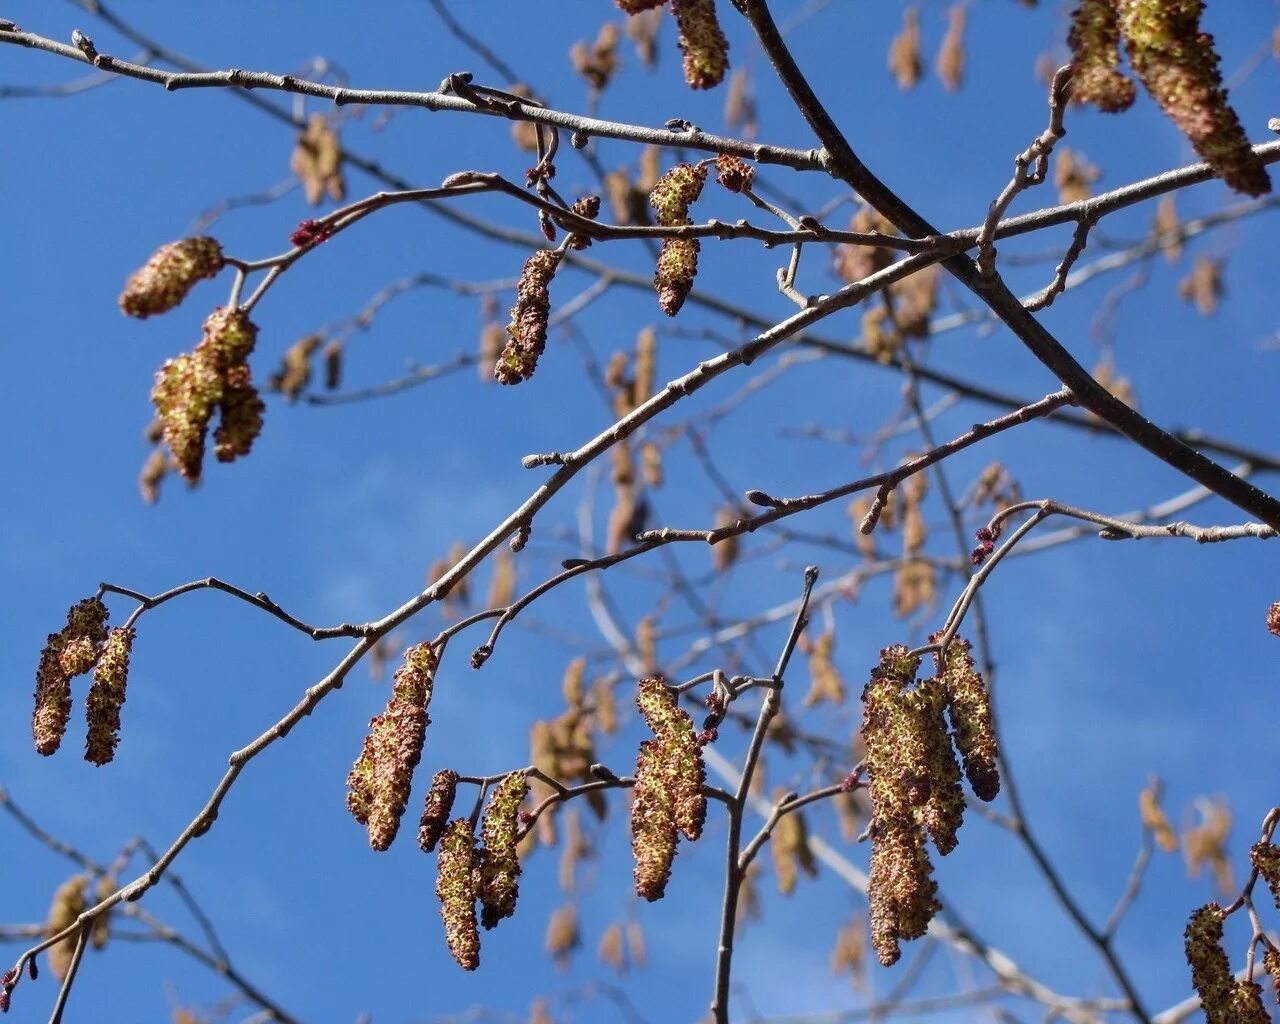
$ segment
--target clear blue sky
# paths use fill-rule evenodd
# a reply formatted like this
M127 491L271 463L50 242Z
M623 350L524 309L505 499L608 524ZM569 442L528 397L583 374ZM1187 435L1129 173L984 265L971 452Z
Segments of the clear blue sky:
M154 369L192 344L227 280L202 285L177 312L141 323L121 318L115 304L123 279L161 243L183 236L203 209L286 179L293 133L222 91L167 92L120 81L69 99L12 99L1 104L5 378L0 613L0 783L49 830L103 862L136 833L165 847L204 802L233 751L283 714L340 656L345 640L319 646L220 594L197 593L142 618L118 758L101 770L79 761L79 710L62 753L46 761L30 748L29 701L39 649L71 604L105 580L150 592L211 574L267 594L306 620L323 623L375 619L411 596L453 541L485 535L543 476L520 468L522 454L575 447L612 421L568 337L555 337L535 379L515 389L482 383L473 369L385 400L326 408L270 400L265 431L243 463L210 466L194 494L169 481L158 507L143 506L136 489ZM183 853L176 870L208 908L238 968L294 1014L310 1021L418 1021L480 1005L523 1014L532 998L613 976L593 958L602 928L633 913L649 935L650 968L623 981L647 1020L696 1020L710 996L724 828L713 804L707 838L682 852L665 902L637 907L631 893L624 802L617 797L584 891L564 897L548 852L528 862L517 918L485 936L482 969L464 975L444 950L434 893L434 865L405 834L389 854L375 855L343 807L345 775L386 692L360 669L309 720L244 772L211 832ZM1101 921L1119 895L1138 847L1137 794L1151 772L1164 776L1174 816L1199 794L1226 794L1238 821L1233 850L1238 871L1275 789L1276 641L1262 629L1267 604L1279 597L1272 545L1087 542L1008 562L988 586L1005 738L1039 834L1088 912ZM790 37L802 64L867 163L942 228L977 224L1021 149L1044 127L1044 96L1031 65L1065 37L1065 5L986 0L971 7L965 89L947 96L932 72L914 93L900 94L883 65L901 5L836 0ZM1165 427L1193 426L1277 451L1274 215L1264 213L1192 242L1179 267L1152 261L1148 284L1118 307L1115 356L1147 415ZM173 49L210 66L293 72L322 55L360 86L427 89L462 68L493 77L445 35L427 2L181 5L118 0L117 12ZM476 631L448 649L419 780L442 767L483 774L526 764L528 722L558 713L567 635L602 647L577 582L532 609L543 630L512 629L480 674L465 665ZM263 381L297 337L353 312L389 281L426 270L474 282L515 277L528 249L477 240L414 208L379 214L297 265L260 306L255 376ZM869 434L899 405L899 380L864 364L828 359L798 367L715 429L707 443L732 487L796 495L862 474L861 450L783 435L781 427L808 424ZM938 866L944 894L993 943L1061 992L1108 995L1111 984L1013 842L971 815L958 851ZM1031 496L1120 513L1187 489L1169 468L1117 442L1035 423L948 462L958 488L1000 458ZM860 902L828 874L783 901L766 887L766 920L745 932L736 975L762 1015L851 1008L854 994L826 968L832 935ZM369 109L343 126L343 143L423 186L466 168L519 176L527 164L502 122L403 110L384 123ZM588 100L566 51L617 12L606 3L518 4L454 2L455 12L561 109L583 111ZM226 987L170 949L123 942L85 960L69 1019L111 1022L161 1019L173 1003L215 1003ZM347 382L358 388L476 349L479 303L428 289L395 301L348 347ZM1153 1008L1188 994L1180 935L1189 910L1212 897L1209 882L1186 883L1180 858L1160 855L1118 942ZM1103 169L1105 189L1192 161L1187 144L1146 98L1120 120L1073 109L1067 141ZM677 115L719 130L724 96L686 90L668 23L658 72L646 76L625 44L626 70L602 102L601 116L656 126ZM929 364L1032 399L1056 384L1005 331L967 329L937 339ZM934 630L944 614L896 624L884 578L833 607L839 665L855 693L881 646ZM755 614L793 596L808 560L835 579L857 556L799 547L764 554L713 587L725 618ZM782 257L750 243L704 243L699 287L777 320L793 311L771 284ZM1 920L40 921L67 867L0 818ZM272 205L232 211L211 230L235 256L276 254L307 209L297 191ZM616 289L574 322L599 362L661 318L652 295ZM1276 3L1214 1L1206 17L1229 70L1244 66L1277 24ZM814 144L725 2L734 62L757 70L762 139L794 146ZM706 527L721 500L681 445L655 502L662 525ZM1044 319L1085 366L1099 360L1091 318L1131 270L1105 276L1061 298ZM573 550L584 477L545 512L518 573L528 587ZM59 40L81 27L103 52L133 58L137 49L69 4L12 0L0 14ZM1207 319L1177 299L1176 284L1199 252L1227 259L1227 302ZM584 947L565 976L540 951L548 912L571 897L581 910ZM1233 96L1252 138L1264 139L1280 76L1268 58ZM1 48L0 85L73 80L81 69L49 55ZM605 580L629 625L651 609L656 587L640 570L618 569ZM705 341L663 336L659 369L664 381L718 350ZM817 208L837 194L828 180L769 170L766 180ZM47 977L16 992L14 1020L43 1020L57 989ZM537 226L524 206L479 199L465 209L526 232ZM773 360L713 384L672 423L723 401ZM1153 211L1145 206L1104 223L1105 239L1141 238ZM1232 201L1216 182L1178 197L1185 217ZM638 243L613 243L592 253L645 274L651 265ZM842 502L790 525L848 537ZM592 189L591 170L566 153L556 183L569 195ZM858 721L852 705L829 724L795 704L800 723L847 737ZM994 410L962 404L934 425L947 438ZM926 54L932 57L946 23L944 3L922 4ZM638 733L632 726L601 753L619 773L628 770ZM807 253L806 291L833 287L822 255ZM735 325L690 307L677 323L736 334ZM1009 273L1018 291L1046 283L1051 261ZM190 931L172 896L161 891L143 905ZM763 217L709 192L702 215ZM432 608L401 633L407 640L434 635L442 621ZM1039 253L1070 238L1061 230L1000 251ZM1211 502L1195 509L1196 522L1239 522L1233 509ZM823 325L832 337L857 337L856 310ZM674 552L696 578L708 573L706 551ZM562 302L590 281L565 272L553 295ZM636 156L617 142L599 148L606 167ZM939 505L932 506L938 552L952 553ZM941 957L924 992L954 985ZM875 464L892 464L914 441L888 444ZM621 1019L602 1001L576 1019ZM944 285L943 311L974 300ZM830 813L817 813L814 828L839 841ZM1049 185L1014 210L1056 202ZM873 968L873 989L886 992L897 975ZM782 625L760 635L772 660ZM355 172L352 196L378 188ZM663 626L690 618L674 603Z

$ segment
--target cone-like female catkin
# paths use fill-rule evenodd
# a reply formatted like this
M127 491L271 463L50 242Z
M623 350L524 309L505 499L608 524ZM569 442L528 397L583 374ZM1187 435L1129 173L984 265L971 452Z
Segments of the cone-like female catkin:
M1221 945L1223 934L1223 916L1220 906L1214 901L1194 910L1184 933L1186 958L1192 970L1192 983L1200 997L1207 1024L1234 1024L1230 1004L1235 983L1227 956Z
M709 89L721 83L728 67L728 43L717 18L715 0L672 0L671 8L678 27L680 48L684 55L684 74L687 82L692 89Z
M1077 101L1094 104L1104 112L1119 112L1131 106L1135 97L1135 88L1131 79L1119 70L1120 29L1114 0L1082 0L1072 15L1072 26L1069 36L1069 45L1072 52L1072 95Z
M671 804L671 795L664 785L661 754L656 741L645 740L639 746L631 811L632 848L635 861L634 875L637 895L650 902L662 898L669 878L678 840Z
M1204 7L1204 0L1115 0L1121 29L1133 69L1155 100L1192 143L1199 155L1236 191L1257 197L1272 190L1265 166L1252 149L1234 110L1229 105L1212 36L1201 31L1200 20Z
M956 745L963 759L965 773L976 795L984 801L991 801L999 793L998 752L990 696L969 652L970 644L957 636L948 646L945 659L935 654L938 676L946 687L948 707ZM935 642L939 634L934 634L930 642Z
M136 632L132 627L118 627L110 630L105 643L103 653L94 673L94 680L86 700L87 733L85 760L100 766L112 761L118 743L122 707L126 697L127 676L132 643Z
M418 840L420 848L426 853L434 850L447 823L454 802L459 775L456 771L445 769L436 773L424 803L424 808L420 818Z
M219 243L211 237L194 237L183 239L163 246L152 255L145 265L130 277L119 300L120 309L127 315L141 319L167 311L179 305L198 281L216 276L224 266L224 257Z
M404 662L395 673L391 696L384 712L372 719L363 749L348 777L348 808L357 821L367 826L370 844L376 850L385 851L395 838L410 791L413 773L420 759L429 718L427 714L438 656L425 641L405 651Z
M482 905L481 923L486 930L494 927L502 919L513 915L517 898L521 869L517 852L517 836L520 808L528 792L528 782L523 770L507 774L495 787L485 812L482 829L484 849L481 865L480 897Z
M1251 860L1258 873L1268 885L1275 901L1277 909L1280 910L1280 848L1267 841L1259 841L1252 846L1250 852Z
M437 865L436 893L440 900L446 940L451 953L464 970L475 970L479 964L480 944L475 907L477 897L478 869L474 838L470 821L459 817L447 827L441 839Z
M526 261L517 287L517 302L511 312L511 322L507 328L508 339L494 367L494 377L503 384L515 384L530 378L545 347L550 310L549 285L564 255L558 250L538 250Z

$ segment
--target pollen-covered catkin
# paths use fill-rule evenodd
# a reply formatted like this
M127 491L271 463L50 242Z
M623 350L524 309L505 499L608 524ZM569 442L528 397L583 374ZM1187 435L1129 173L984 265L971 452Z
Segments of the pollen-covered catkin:
M69 721L72 704L70 679L90 670L100 656L106 635L107 609L98 596L79 601L69 609L66 623L60 632L48 634L37 668L32 726L36 751L48 757L58 749Z
M424 808L420 817L418 841L420 847L425 853L434 850L447 823L454 802L459 775L456 771L445 769L436 773L424 802Z
M638 753L631 807L632 848L635 861L634 874L637 895L648 901L655 901L663 897L669 878L678 840L671 807L671 796L664 786L661 755L656 741L646 740L641 743Z
M1227 956L1222 947L1223 929L1223 916L1221 907L1215 902L1210 902L1194 911L1184 932L1186 960L1191 967L1193 985L1200 997L1207 1024L1234 1024L1229 1007L1235 983Z
M103 765L111 761L118 743L122 708L125 701L129 662L135 631L132 627L116 627L108 633L101 658L94 672L94 680L86 699L87 733L85 759L94 764Z
M708 89L720 84L728 68L728 42L718 21L715 0L672 0L671 9L676 21L679 34L678 44L684 55L684 72L687 84L694 89Z
M128 316L143 318L165 312L179 305L198 281L216 276L224 266L224 257L219 243L211 237L193 237L179 240L161 247L148 259L147 263L130 277L119 300L120 309Z
M1103 112L1119 112L1131 106L1135 97L1135 88L1131 79L1118 70L1120 58L1120 32L1115 0L1082 0L1073 13L1069 41L1072 57L1072 95L1075 100L1096 105Z
M970 644L961 638L954 638L948 647L945 656L935 655L938 675L946 689L948 710L957 747L963 760L965 773L975 794L984 801L991 801L999 792L998 752L990 696L969 652ZM934 634L930 641L935 643L939 634Z
M1199 155L1236 191L1255 196L1270 192L1271 184L1264 164L1253 150L1234 110L1229 105L1212 36L1202 31L1200 21L1204 8L1204 0L1116 0L1120 27L1133 69L1150 94L1192 143Z
M484 848L481 864L480 898L483 904L481 922L486 930L494 927L500 920L513 915L518 894L521 869L516 850L520 808L528 792L528 782L523 770L508 773L495 787L485 813L482 828Z
M385 711L372 719L362 751L348 776L348 808L357 821L367 826L370 844L376 850L385 851L395 838L409 795L414 771L420 759L429 718L426 711L431 697L438 655L425 641L405 651L403 664L395 673L392 691Z
M499 382L510 385L529 379L536 369L538 360L545 348L550 312L549 285L563 257L563 253L557 250L538 250L526 261L517 287L517 302L511 312L511 321L507 328L508 339L494 366L494 376Z
M478 868L474 837L470 820L459 817L448 825L441 839L437 865L436 893L440 901L446 940L451 953L464 970L474 970L479 966L480 943L475 906L478 893Z

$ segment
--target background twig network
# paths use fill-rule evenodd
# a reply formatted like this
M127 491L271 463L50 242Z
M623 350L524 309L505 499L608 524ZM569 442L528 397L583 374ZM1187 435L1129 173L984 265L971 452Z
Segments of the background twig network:
M1258 759L1270 746L1269 544L1280 524L1273 443L1272 197L1234 198L1150 104L1113 119L1073 103L1066 5L922 4L872 11L733 0L638 13L425 3L368 13L335 35L336 8L223 17L76 0L5 12L0 92L16 154L6 224L12 236L10 410L29 442L9 451L18 519L2 563L14 600L4 676L25 680L72 599L96 593L136 636L119 749L103 769L75 763L76 723L51 761L20 749L23 686L5 688L14 736L0 765L10 885L0 935L17 950L4 993L30 1019L357 1020L846 1021L892 1017L1179 1021L1195 1012L1181 937L1189 912L1215 897L1226 910L1228 968L1247 981L1273 949L1262 879L1230 822L1271 842L1277 796ZM860 691L882 647L943 664L966 642L994 703L1001 795L989 805L968 797L958 850L935 861L939 906L909 939L905 889L885 902L889 771ZM479 972L458 972L440 935L432 858L404 835L379 859L342 812L343 779L367 729L404 728L407 669L429 644L430 725L402 832L440 769L457 771L457 814L483 835L482 897L508 840L522 849L516 918L483 935ZM249 384L267 400L261 435L233 466L183 463L171 421L145 429L156 368L190 350L215 304L258 325ZM1273 166L1274 10L1205 12L1256 160ZM149 323L117 322L114 294L145 253L189 233L218 237L222 275ZM634 791L636 854L669 812L685 835L661 901L632 895L626 820ZM513 771L531 786L523 817L504 841L490 809ZM513 346L540 350L518 387L492 384ZM932 839L939 782L906 775ZM374 788L403 767L403 733L393 757L371 740ZM707 171L697 200L664 206L662 189ZM637 678L656 676L669 704L634 707ZM715 89L717 51L708 9L727 32L729 70ZM689 292L674 320L657 308L657 285ZM879 967L887 926L904 938L901 963ZM667 805L710 802L697 829ZM206 361L225 390L240 368ZM707 778L680 775L696 748Z

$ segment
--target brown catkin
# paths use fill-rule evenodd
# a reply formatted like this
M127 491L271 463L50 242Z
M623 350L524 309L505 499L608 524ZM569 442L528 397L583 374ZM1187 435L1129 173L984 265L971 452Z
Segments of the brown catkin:
M494 376L501 383L511 385L529 379L536 369L538 360L545 348L550 312L549 285L563 257L563 253L557 250L538 250L526 261L517 287L517 302L511 312L511 321L507 328L508 339L494 366Z
M425 853L434 850L448 822L455 798L459 776L457 772L449 769L444 769L436 773L426 797L419 824L418 841L420 847Z
M990 696L969 652L969 642L956 637L948 647L944 658L935 654L938 676L946 687L948 712L950 717L956 746L963 760L965 773L975 794L984 801L991 801L999 793L998 751Z
M1227 956L1222 947L1223 929L1223 913L1217 902L1211 902L1194 911L1184 933L1186 959L1192 970L1192 983L1200 997L1207 1024L1236 1024L1230 1006L1235 983Z

